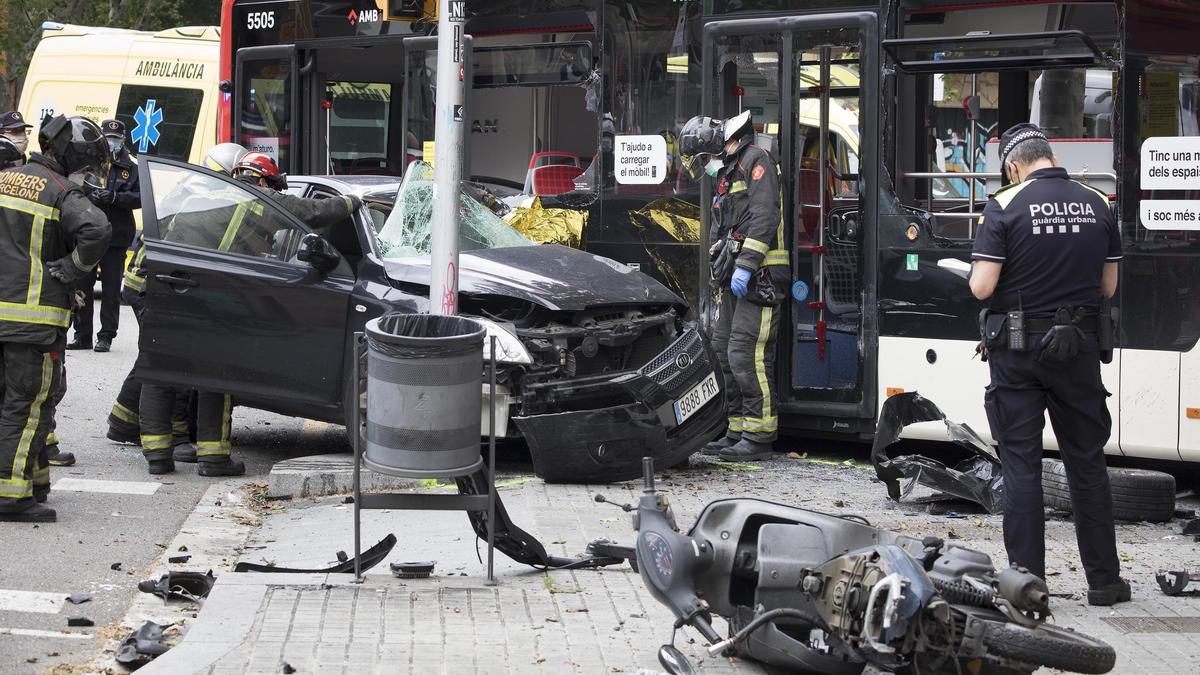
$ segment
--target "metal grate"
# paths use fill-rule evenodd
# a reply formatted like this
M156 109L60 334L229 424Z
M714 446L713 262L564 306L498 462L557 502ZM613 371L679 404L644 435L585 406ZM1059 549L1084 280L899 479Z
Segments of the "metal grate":
M1139 616L1137 617L1101 617L1102 620L1112 626L1123 634L1138 633L1172 633L1189 634L1200 633L1200 616L1165 616L1161 617L1149 616Z

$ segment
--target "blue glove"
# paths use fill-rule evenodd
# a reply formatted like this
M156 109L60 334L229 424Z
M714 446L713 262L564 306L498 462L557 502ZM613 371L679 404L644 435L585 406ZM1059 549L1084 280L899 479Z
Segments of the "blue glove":
M742 267L737 267L733 274L731 284L731 290L736 297L741 298L746 295L748 288L748 283L752 275L751 271Z

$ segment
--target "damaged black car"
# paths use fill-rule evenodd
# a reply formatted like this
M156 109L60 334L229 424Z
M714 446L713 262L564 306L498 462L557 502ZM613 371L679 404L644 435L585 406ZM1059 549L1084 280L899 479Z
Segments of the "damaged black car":
M413 165L403 179L374 176L290 177L288 192L313 199L356 194L365 204L346 222L314 232L253 188L201 167L148 156L140 161L147 276L147 308L141 333L139 371L143 380L231 394L239 405L342 425L353 400L352 339L366 322L389 311L428 312L430 226L434 191L428 165ZM460 198L460 313L481 320L497 338L498 388L492 395L481 381L486 431L489 403L495 407L498 435L527 441L536 474L549 481L595 482L625 480L641 474L641 457L653 456L662 468L680 464L724 428L723 382L708 340L686 319L687 303L659 282L617 261L563 246L534 244L485 205L492 202L482 187L465 185ZM212 208L213 200L180 200L172 195L195 193L220 194L222 200L243 206L241 228L251 227L264 240L252 249L219 250L181 242L167 232L203 218L177 218L190 208Z

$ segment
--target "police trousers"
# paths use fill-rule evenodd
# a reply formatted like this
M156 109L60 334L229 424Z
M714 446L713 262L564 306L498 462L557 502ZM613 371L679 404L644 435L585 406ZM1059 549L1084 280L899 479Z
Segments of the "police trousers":
M101 306L100 310L101 328L96 337L112 340L116 337L119 325L121 292L126 251L126 247L108 247L97 265L77 282L77 289L84 292L84 306L73 313L73 324L76 332L75 338L86 343L92 342L92 336L94 313L94 288L97 278L101 281Z
M55 409L55 390L61 386L62 371L61 367L62 339L50 345L38 345L0 341L0 469L0 508L19 511L22 500L31 500L35 495L35 482L40 494L49 492L49 466L45 459L45 443L52 426Z
M123 383L107 420L111 434L122 438L135 438L140 436L140 401L142 384L137 375L137 366L135 361ZM189 423L192 405L192 391L176 391L170 424L174 435L173 446L189 442L192 438L193 425ZM126 287L123 292L123 297L132 307L140 329L144 300L144 296Z
M998 442L1004 485L1003 536L1010 563L1021 566L1040 577L1045 578L1045 519L1041 478L1043 450L1042 436L1047 409L1065 466L1071 496L1078 547L1089 586L1095 588L1118 582L1119 572L1111 492L1103 448L1110 435L1111 419L1106 406L1107 393L1101 379L1098 351L1082 352L1067 363L1039 363L1037 349L1015 353L1005 348L989 351L991 382L985 392L985 408L993 437ZM1035 345L1040 341L1040 334L1029 342Z
M140 416L140 439L143 452L148 461L172 459L175 442L175 433L172 424L172 417L179 392L171 387L147 383L141 386L139 410ZM197 456L200 461L219 461L230 456L231 397L227 395L200 391L197 395Z
M775 357L780 311L778 307L756 305L745 299L736 298L728 287L720 291L715 324L711 341L724 374L729 437L739 436L759 443L771 443L777 438L778 428L777 399L775 395Z

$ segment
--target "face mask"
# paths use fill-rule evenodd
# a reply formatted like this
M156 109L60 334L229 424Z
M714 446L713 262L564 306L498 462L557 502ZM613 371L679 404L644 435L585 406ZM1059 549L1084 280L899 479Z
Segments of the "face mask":
M7 136L23 154L27 151L28 143L28 135L23 135L21 136Z
M709 160L705 167L705 173L710 177L715 177L723 167L724 163L722 159L714 158Z

